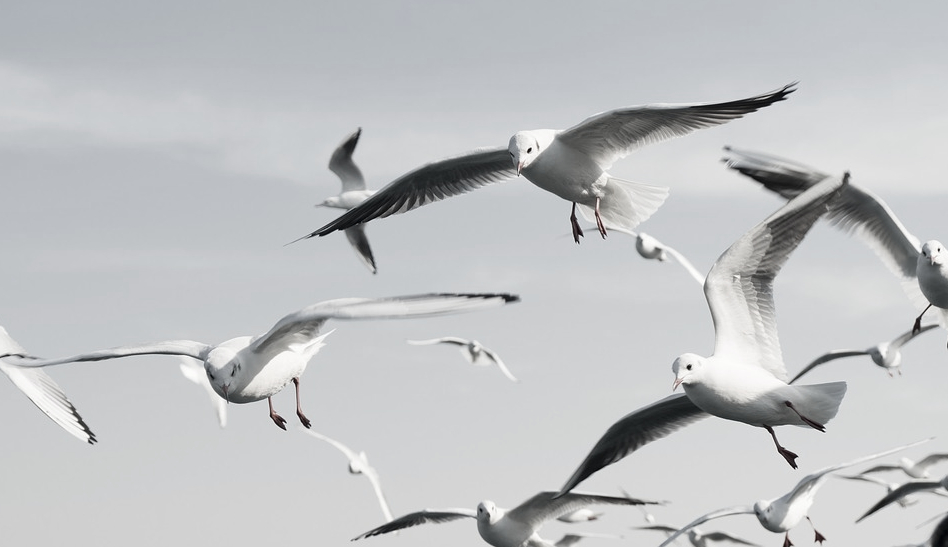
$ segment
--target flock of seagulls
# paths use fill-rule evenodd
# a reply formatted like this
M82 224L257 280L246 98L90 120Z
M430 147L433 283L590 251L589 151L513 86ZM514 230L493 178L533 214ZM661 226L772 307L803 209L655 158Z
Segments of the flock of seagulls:
M367 190L363 174L352 158L362 128L347 136L331 156L329 168L342 182L341 192L316 205L347 210L341 216L300 239L307 239L343 230L361 261L374 275L379 271L365 232L366 223L521 175L537 186L571 203L570 233L577 244L584 235L576 214L577 209L604 239L612 230L635 236L637 253L649 260L678 262L702 287L713 321L714 345L710 355L687 352L673 360L671 394L628 414L609 427L558 491L541 491L508 511L485 499L476 508L426 509L394 517L382 491L378 473L364 454L314 431L302 408L300 380L331 332L323 329L328 320L373 320L430 317L488 309L518 302L520 296L506 293L434 293L384 298L339 298L307 306L280 319L263 335L235 337L217 344L180 340L118 346L59 358L43 358L26 350L0 326L0 370L45 414L68 433L92 445L98 439L47 371L53 366L147 355L179 355L181 374L204 389L212 401L219 425L226 427L228 403L243 404L267 400L270 420L285 431L288 421L275 411L271 397L293 383L300 430L336 448L347 458L349 473L365 476L371 484L386 523L354 537L356 541L424 524L475 518L480 537L493 547L530 547L569 546L586 537L619 537L585 531L572 533L553 543L539 536L539 529L551 519L582 526L601 517L590 505L640 506L649 525L637 528L665 533L664 547L684 535L696 547L705 547L712 542L757 545L723 531L703 532L697 526L729 515L754 514L764 529L784 535L784 547L790 547L789 531L805 519L818 491L836 472L916 446L927 439L826 467L804 477L785 495L743 506L712 511L679 528L656 523L645 507L665 502L573 491L585 479L647 445L712 415L766 430L780 457L796 470L798 455L779 442L774 428L790 425L822 433L840 410L848 385L842 381L804 385L795 382L816 367L838 358L867 355L891 376L901 372L901 347L923 333L948 324L948 253L937 239L921 244L879 197L851 182L849 173L830 175L777 156L725 147L727 167L746 175L788 201L736 240L703 275L683 254L635 228L658 210L668 195L668 188L623 180L608 174L613 164L641 146L723 124L787 99L797 86L794 82L772 92L728 102L641 105L599 113L566 130L541 129L515 132L506 148L479 149L421 166L376 191ZM907 293L920 309L910 331L864 350L833 350L815 359L791 378L780 350L773 281L820 217L865 241L904 283ZM932 481L928 468L948 459L948 454L936 453L917 462L902 458L843 478L883 483L889 493L866 511L859 521L893 503L908 505L907 495L930 491L948 496L948 477ZM413 345L452 345L469 364L496 367L510 382L520 382L496 353L475 340L453 336L407 342ZM876 479L873 473L900 469L911 479L900 485ZM934 546L946 536L942 523L928 544ZM929 308L936 308L937 322L921 324ZM813 528L816 543L827 539Z

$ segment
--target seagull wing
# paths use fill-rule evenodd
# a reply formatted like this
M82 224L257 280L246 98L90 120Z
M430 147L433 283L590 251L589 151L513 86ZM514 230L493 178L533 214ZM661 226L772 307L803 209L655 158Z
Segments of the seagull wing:
M886 506L907 496L916 492L935 489L941 487L941 482L937 481L910 481L896 488L890 492L880 500L856 520L857 523Z
M171 340L149 344L123 346L76 355L69 357L56 359L18 358L12 364L23 367L44 367L64 364L68 363L96 361L140 355L181 355L204 361L208 352L215 347L203 343L186 340Z
M866 355L868 351L862 350L834 350L824 354L811 362L793 377L788 383L792 384L811 370L817 366L826 362L837 359L852 356Z
M465 346L470 342L464 338L450 337L445 337L423 340L407 340L407 343L413 345L433 345L443 343L461 346Z
M276 323L267 333L256 338L249 343L252 351L260 354L275 355L291 347L306 345L314 339L325 322L330 319L387 319L417 317L427 317L481 309L519 301L519 297L510 294L478 293L431 293L429 294L375 299L367 298L345 298L326 301L309 306L286 316Z
M300 430L306 433L331 445L344 454L349 461L359 459L359 455L348 447L342 443L312 430L300 427Z
M506 377L513 382L518 383L520 382L508 369L505 364L497 353L485 347L482 347L482 352L488 356L496 365L499 369L504 375Z
M701 285L704 285L705 280L705 276L695 268L695 266L685 257L675 249L666 245L663 245L664 250L669 254L674 257L677 262L684 267L689 274Z
M344 232L349 242L356 252L362 261L369 269L373 274L377 273L377 269L374 257L365 232L365 227L362 225L358 225L345 229Z
M198 362L191 360L182 360L179 364L181 372L187 379L203 388L209 397L215 410L220 428L225 428L227 423L227 401L221 397L215 392L208 379L204 368Z
M364 178L360 170L353 160L352 155L360 137L362 128L358 128L355 132L348 136L334 151L330 159L329 165L329 169L342 180L342 192L365 190L366 186Z
M630 413L611 426L594 446L590 452L561 489L559 495L565 494L591 475L604 467L616 462L648 443L664 437L681 428L709 415L697 407L686 395L679 392Z
M734 543L745 545L758 545L736 537L735 537L723 532L718 531L716 532L705 533L701 536L712 541L728 541Z
M836 195L836 191L847 182L848 177L827 179L815 185L782 207L744 235L728 248L713 265L704 284L704 290L711 312L715 329L715 344L714 355L752 356L749 361L760 365L781 380L786 381L787 375L782 359L775 318L773 283L776 275L816 221L826 210L827 203Z
M538 493L511 510L507 511L506 516L511 519L529 525L534 531L541 527L546 521L554 519L590 505L598 504L621 505L639 505L655 503L631 498L569 492L562 495L552 491Z
M933 453L918 461L916 464L918 467L927 469L929 467L935 464L948 459L948 453Z
M894 349L899 349L906 343L920 334L932 329L938 328L940 325L936 323L922 325L920 330L914 334L911 330L907 331L891 341L891 347Z
M723 124L787 98L795 89L795 82L775 91L744 99L720 103L650 104L617 109L592 116L572 127L558 133L557 140L591 156L603 169L607 169L617 160L625 157L641 146L684 135L700 129Z
M605 538L622 539L623 536L603 533L583 532L573 532L565 535L553 545L555 547L570 547L584 538Z
M699 517L692 522L681 528L676 531L665 540L659 547L664 547L670 544L681 535L685 533L692 528L699 526L708 521L715 519L733 515L746 514L754 514L754 508L745 506L736 506L732 507L716 510Z
M516 172L507 149L479 149L465 154L427 164L406 174L385 186L360 204L319 229L296 240L324 236L337 230L345 229L374 219L405 212L430 203L468 192L480 187L514 177Z
M45 371L38 369L24 368L0 361L0 370L45 414L64 430L77 438L90 444L94 444L97 440L94 434L61 389Z
M374 529L353 538L353 541L360 539L379 535L426 523L441 523L448 522L468 517L471 518L476 518L476 511L462 508L454 508L450 509L427 509L402 516Z

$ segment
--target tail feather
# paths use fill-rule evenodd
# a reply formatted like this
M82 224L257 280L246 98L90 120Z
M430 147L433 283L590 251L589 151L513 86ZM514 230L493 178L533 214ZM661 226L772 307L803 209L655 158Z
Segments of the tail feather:
M666 187L656 186L610 177L604 188L604 195L600 202L600 215L606 228L635 235L632 231L636 226L650 217L664 202L670 190ZM587 221L595 222L595 212L594 207L582 204L578 204L581 213Z
M835 417L847 389L846 382L832 382L828 383L794 386L798 388L798 393L801 398L806 417L821 424L825 424Z

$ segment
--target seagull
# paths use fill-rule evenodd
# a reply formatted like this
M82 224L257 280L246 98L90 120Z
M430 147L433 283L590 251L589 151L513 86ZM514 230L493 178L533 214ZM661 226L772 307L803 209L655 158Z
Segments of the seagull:
M636 236L636 251L644 258L657 260L663 262L667 260L669 256L673 257L678 263L682 265L691 276L702 286L705 281L705 277L696 269L692 263L679 252L673 248L660 242L655 238L645 233L639 232Z
M938 308L940 324L948 329L948 272L944 247L938 240L931 240L922 245L917 237L911 234L883 200L868 190L850 183L830 207L827 216L830 223L861 238L902 281L903 287L913 303L923 309L913 324L913 333L920 331L922 316L933 306ZM723 160L729 168L736 170L760 183L769 190L789 199L830 175L793 161L762 153L736 149L727 146L723 149L729 154Z
M85 422L63 391L47 373L41 369L37 369L21 366L5 361L3 358L32 360L23 347L14 340L3 327L0 327L0 369L22 393L28 397L39 409L64 430L75 437L91 445L97 442L96 436Z
M934 465L948 459L948 453L933 453L918 461L917 462L906 457L900 458L898 465L880 465L864 470L862 474L881 471L900 470L913 479L929 479L929 469Z
M857 523L886 506L894 502L899 501L906 496L917 492L928 491L935 491L948 489L948 474L939 481L923 480L916 480L908 482L900 486L889 493L856 520Z
M892 492L902 485L901 484L895 483L891 483L881 478L872 475L862 474L856 475L839 475L840 478L873 483L886 487L887 494ZM914 505L917 501L906 496L896 500L899 505L904 508ZM943 493L938 491L934 492L943 496L948 496L948 492Z
M337 195L326 198L323 202L316 204L317 207L323 206L350 210L371 196L375 191L366 189L366 184L361 171L352 159L352 155L363 129L359 128L351 134L334 150L329 163L329 169L341 179L342 185L342 191ZM363 226L357 225L344 230L347 238L362 261L373 274L377 273L377 267Z
M757 501L753 506L740 506L716 510L699 517L667 538L659 547L664 547L689 530L713 519L740 514L754 514L763 527L772 532L785 534L783 547L790 547L789 531L805 518L812 524L807 514L815 499L817 492L832 472L891 454L928 441L930 438L862 457L851 461L826 467L802 478L792 490L780 497L774 499ZM822 543L826 538L814 529L815 541Z
M594 220L602 237L606 236L606 228L627 232L646 219L664 202L668 192L667 188L622 180L607 173L615 162L642 146L687 134L699 129L723 124L787 98L795 89L795 82L774 91L745 99L720 103L656 104L635 106L599 113L566 130L541 129L516 132L510 139L507 148L480 149L424 165L396 179L361 204L319 229L296 240L321 236L393 214L402 213L432 202L521 175L538 187L572 203L570 219L574 241L578 243L583 234L576 217L577 205L588 222Z
M27 356L15 360L14 364L23 367L43 367L75 362L96 361L137 355L158 354L187 356L203 362L205 372L216 393L228 402L245 404L267 398L271 420L280 428L286 430L286 420L274 411L271 397L292 381L296 389L297 415L307 429L311 424L302 411L299 396L299 380L309 361L324 344L323 340L333 331L320 335L320 329L328 319L387 319L435 316L496 306L519 301L519 296L503 294L433 293L429 294L386 298L343 298L317 303L283 317L265 334L258 336L240 336L215 345L187 340L172 340L149 344L125 346L91 352L60 359L38 359Z
M211 404L214 408L220 428L225 428L227 423L227 401L218 396L211 383L203 367L195 361L190 359L181 359L179 362L180 369L185 378L198 385L204 388L210 399Z
M301 431L309 434L328 443L343 453L349 459L348 466L350 474L360 474L366 477L371 484L374 490L383 514L387 522L391 522L393 517L385 497L382 491L378 473L368 462L367 457L364 451L357 453L342 443L320 434L312 430L300 427Z
M612 425L600 439L559 492L566 493L596 471L621 459L645 444L665 436L710 414L764 428L771 434L779 454L795 469L797 455L780 445L773 430L777 425L794 425L823 431L825 423L835 416L846 390L845 382L800 386L786 384L787 375L781 356L774 311L773 282L778 272L840 187L847 182L845 178L826 180L789 202L741 237L722 254L711 268L704 286L715 329L715 351L709 358L686 352L673 362L672 369L676 376L672 389L683 386L684 394L673 395L631 413Z
M688 530L688 538L693 547L709 547L709 542L722 542L726 541L742 545L757 546L755 544L720 531L704 533L695 527ZM637 529L644 530L651 530L664 532L668 535L677 532L678 528L662 525L638 526Z
M450 337L422 340L407 340L407 344L418 345L448 344L459 346L460 352L469 363L479 366L486 366L495 365L507 378L513 382L520 382L512 374L498 355L493 351L482 345L476 340L469 340L457 337Z
M605 513L597 512L587 508L581 508L561 516L557 517L558 521L569 523L575 523L593 521L598 519Z
M545 522L591 504L636 505L656 503L641 500L590 494L571 493L557 498L555 492L540 492L513 509L507 510L497 507L492 501L486 500L479 503L476 511L463 508L439 509L428 509L408 514L353 538L353 541L383 534L425 523L441 523L466 518L476 518L478 531L483 540L494 547L551 547L553 544L541 538L537 532Z
M865 350L847 350L843 349L831 351L817 358L806 366L788 382L794 384L798 379L817 366L829 361L850 356L868 355L876 365L886 370L891 378L895 375L892 371L897 371L901 376L901 347L916 336L939 326L937 323L923 325L918 331L907 331L891 341L882 342Z
M622 539L624 536L610 534L586 532L573 532L564 535L560 540L556 541L553 545L555 547L569 547L575 544L584 538L597 538L618 539Z

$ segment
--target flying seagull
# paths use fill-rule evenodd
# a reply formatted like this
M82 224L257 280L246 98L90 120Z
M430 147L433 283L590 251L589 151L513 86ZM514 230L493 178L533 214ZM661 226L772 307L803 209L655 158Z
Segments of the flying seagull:
M933 453L917 461L913 460L903 456L896 465L883 464L872 467L863 471L862 474L883 471L901 470L908 476L913 479L927 479L931 476L929 471L931 467L940 462L948 460L948 453Z
M643 258L657 260L663 262L667 260L669 256L675 259L700 285L704 285L705 276L700 273L688 259L675 249L659 241L651 235L640 232L636 236L636 250Z
M219 396L232 403L247 403L268 399L270 417L277 426L285 430L287 421L275 412L270 398L292 381L296 389L297 415L304 426L310 428L310 421L302 412L299 397L299 380L309 361L324 344L323 340L329 333L319 335L322 327L328 319L387 319L434 316L481 309L519 301L519 297L508 294L433 293L420 295L385 298L344 298L320 302L283 317L264 335L236 337L215 345L187 340L172 340L149 344L125 346L91 352L60 359L14 358L13 364L22 367L43 367L83 361L95 361L139 355L158 354L187 356L202 361L209 381Z
M577 205L587 221L595 221L600 234L605 238L608 228L628 232L651 215L667 198L667 188L623 180L612 176L607 172L615 162L643 146L728 122L787 98L795 89L795 82L774 91L745 99L719 103L654 104L622 108L597 114L566 130L541 129L516 132L510 139L507 148L480 149L424 165L400 177L342 216L300 239L321 236L393 214L402 213L432 202L521 175L538 187L572 203L570 219L574 240L577 244L583 234L576 217Z
M462 355L466 359L468 363L479 366L487 366L494 365L510 380L514 382L520 382L517 378L513 376L500 357L497 353L482 345L476 340L469 340L457 337L448 336L434 339L422 340L407 340L407 343L413 345L424 345L445 344L458 346Z
M948 474L939 481L923 480L918 480L910 481L902 485L890 492L861 516L856 521L857 523L891 503L896 502L913 493L927 491L935 491L948 489Z
M361 133L362 129L358 128L355 132L351 134L334 150L329 163L329 169L341 179L342 185L342 191L337 195L326 198L323 202L316 204L317 207L322 206L349 210L361 203L373 194L374 190L367 190L365 181L361 171L351 158ZM377 273L377 268L363 225L358 225L344 230L346 237L362 261L373 274Z
M921 245L918 238L911 234L883 200L868 190L850 183L829 207L827 218L830 223L861 238L903 282L903 288L914 303L923 309L913 324L913 333L920 331L922 316L933 306L939 310L939 324L948 328L948 255L939 241L933 239ZM736 170L758 182L771 191L789 199L830 175L793 161L766 154L726 147L727 156L723 159L729 168Z
M545 522L584 507L595 504L636 505L656 503L640 500L591 494L572 493L555 498L556 492L540 492L513 509L507 510L497 507L492 501L486 500L479 503L476 511L462 508L442 509L428 509L408 514L353 538L355 540L379 535L426 523L441 523L466 518L474 518L477 522L478 531L483 540L494 547L551 547L551 543L539 537L538 531Z
M665 547L682 534L693 528L711 520L731 515L754 514L763 527L773 533L785 533L783 547L790 547L789 531L805 518L809 521L808 512L814 502L817 492L832 472L891 454L922 443L932 439L927 439L866 456L847 462L826 467L801 479L793 489L782 496L774 499L757 501L753 506L740 506L716 510L699 517L667 538L659 547ZM826 538L814 529L815 541L822 543Z
M600 439L563 487L561 493L567 492L596 471L623 458L645 444L665 436L709 414L763 428L770 432L779 453L795 469L797 455L780 445L773 430L774 426L793 425L824 431L824 424L835 416L846 389L845 382L799 386L788 384L776 327L773 285L776 275L840 187L846 183L845 178L826 180L789 202L741 237L720 256L709 272L704 288L715 330L714 352L709 358L686 352L673 362L672 369L676 376L672 389L683 386L685 394L673 395L631 413L612 425Z
M687 534L689 541L693 547L710 547L710 542L729 542L741 545L756 546L755 544L720 531L710 532L703 532L696 527L688 530ZM666 538L678 531L678 528L662 525L639 526L636 529L660 531L666 534Z

